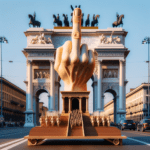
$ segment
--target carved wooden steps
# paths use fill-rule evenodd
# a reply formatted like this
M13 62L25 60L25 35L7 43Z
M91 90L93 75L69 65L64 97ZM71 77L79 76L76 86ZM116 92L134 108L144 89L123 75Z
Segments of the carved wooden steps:
M71 129L70 127L70 131L68 136L83 136L82 126L75 126Z
M40 127L40 126L32 128L30 131L29 136L66 136L68 123L68 116L61 116L60 119L61 123L60 121L60 125L59 127L56 125L55 124L52 128L52 126L44 127Z
M97 132L94 127L93 127L91 123L90 118L89 116L83 116L84 128L85 136L98 136Z
M88 116L83 116L84 128L85 136L121 136L121 132L118 128L114 127L100 126L98 127L96 123L95 123L93 127L90 120L90 117Z

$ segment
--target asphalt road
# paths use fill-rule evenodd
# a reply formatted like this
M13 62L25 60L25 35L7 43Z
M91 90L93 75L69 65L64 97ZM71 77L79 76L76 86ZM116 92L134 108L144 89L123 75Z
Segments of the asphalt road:
M42 149L47 150L81 150L92 150L107 149L111 150L112 149L117 150L115 149L122 150L145 150L149 150L150 148L150 131L142 132L135 131L131 130L128 130L122 131L122 135L126 135L127 137L128 138L123 140L123 145L121 146L115 146L112 144L103 140L45 140L41 145L35 146L27 146L27 140L22 138L26 135L28 135L31 128L11 128L3 130L1 128L0 131L0 150L5 150L9 149L14 150L35 150L33 149L40 150Z

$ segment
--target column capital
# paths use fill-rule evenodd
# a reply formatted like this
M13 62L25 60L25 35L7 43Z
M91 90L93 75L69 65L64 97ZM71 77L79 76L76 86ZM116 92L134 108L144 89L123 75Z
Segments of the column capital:
M50 63L54 64L54 60L49 60Z
M102 63L102 60L98 60L98 63Z
M31 64L32 62L32 60L27 60L27 64Z
M119 62L122 63L120 62L125 63L125 60L124 59L120 59Z

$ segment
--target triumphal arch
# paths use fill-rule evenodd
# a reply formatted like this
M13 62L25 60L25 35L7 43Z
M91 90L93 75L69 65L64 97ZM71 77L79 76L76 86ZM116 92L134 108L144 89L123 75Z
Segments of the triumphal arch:
M67 40L71 41L72 35L72 27L54 27L54 29L34 28L30 28L26 31L24 33L27 38L27 47L22 51L26 58L27 69L26 73L27 77L25 82L26 84L26 101L25 122L25 126L30 127L38 125L39 121L39 108L38 104L39 100L39 95L43 92L47 92L49 96L48 107L48 111L59 111L60 96L63 102L62 109L62 113L68 113L77 108L84 113L88 113L89 107L92 107L89 105L89 95L90 91L84 91L76 89L72 93L68 93L67 86L65 91L60 92L60 80L62 77L64 81L66 75L68 75L68 71L66 68L66 72L62 74L56 73L59 72L55 62L58 56L56 50L64 44ZM98 27L81 27L81 35L78 35L78 33L74 33L73 37L81 37L81 43L87 44L89 50L93 51L93 55L95 62L94 66L94 70L92 74L88 73L83 74L81 79L77 81L78 83L83 82L86 77L90 75L92 80L93 94L93 111L98 111L100 112L104 110L104 93L108 92L112 93L114 97L115 109L114 114L115 122L118 122L126 117L126 101L125 97L126 93L126 57L128 56L129 50L125 46L125 38L127 33L124 29L120 28L116 28L98 29ZM77 74L79 73L76 73L70 77L72 82ZM74 88L69 82L71 81L66 81L67 85L69 83L69 88ZM82 65L78 72L82 72ZM60 63L61 63L66 56L65 54ZM61 55L61 47L59 50ZM78 88L84 89L84 87L80 87ZM69 51L69 47L66 51ZM83 50L84 52L84 45Z

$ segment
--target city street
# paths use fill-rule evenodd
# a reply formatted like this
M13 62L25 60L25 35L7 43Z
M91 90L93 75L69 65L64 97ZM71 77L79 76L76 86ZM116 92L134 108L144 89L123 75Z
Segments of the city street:
M5 150L9 149L13 150L22 149L20 150L35 149L39 150L42 149L46 150L50 149L57 150L63 149L67 150L71 149L73 150L80 149L85 150L92 149L96 150L101 149L127 149L131 150L136 149L141 149L148 150L150 147L150 131L142 132L135 131L131 130L128 130L122 131L122 135L126 135L127 137L127 139L123 140L123 146L115 146L112 144L103 140L50 140L46 140L43 142L38 146L27 146L27 140L22 138L26 135L28 135L29 132L31 128L7 128L3 129L0 129L0 148L1 150Z

